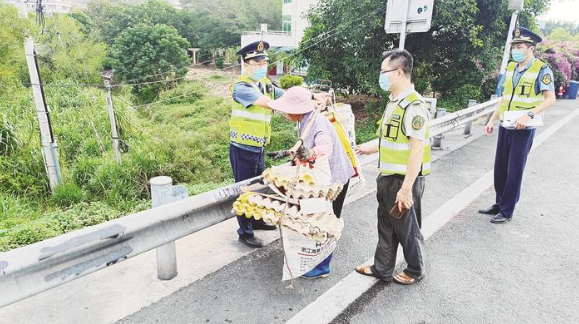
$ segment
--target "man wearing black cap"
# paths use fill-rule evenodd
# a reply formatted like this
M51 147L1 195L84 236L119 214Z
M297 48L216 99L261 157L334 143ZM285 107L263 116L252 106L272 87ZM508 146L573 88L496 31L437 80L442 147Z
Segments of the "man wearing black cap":
M555 103L555 97L553 81L553 72L547 64L534 57L534 51L538 43L542 41L540 36L525 28L519 27L514 30L512 44L512 58L514 62L509 63L503 82L502 98L485 128L485 132L488 136L493 132L495 120L500 119L499 134L495 159L494 176L494 185L496 193L495 204L488 208L479 210L479 213L493 215L491 223L499 224L509 222L512 218L515 206L519 199L523 173L527 158L530 151L535 133L535 128L527 126L531 120ZM512 123L506 123L504 114L510 111L521 111L522 115Z
M269 47L269 43L260 41L249 44L236 53L242 57L242 63L245 71L232 86L234 104L230 121L230 161L236 182L252 178L261 175L265 167L264 156L264 147L269 143L271 135L271 126L272 110L268 107L269 102L282 96L284 91L276 86L267 78L268 56L266 51ZM254 236L253 230L273 230L277 228L273 225L268 225L261 220L249 219L244 216L238 216L239 229L237 231L241 242L251 247L257 248L263 246L262 241Z

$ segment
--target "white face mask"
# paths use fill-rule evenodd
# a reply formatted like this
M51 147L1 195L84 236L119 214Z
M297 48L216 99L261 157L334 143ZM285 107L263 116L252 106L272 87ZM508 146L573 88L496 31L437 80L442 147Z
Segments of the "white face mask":
M379 80L379 84L382 90L383 89L385 91L390 91L391 87L394 83L398 81L398 80L391 82L387 74L387 73L397 70L395 69L393 70L385 71L385 72L380 74Z

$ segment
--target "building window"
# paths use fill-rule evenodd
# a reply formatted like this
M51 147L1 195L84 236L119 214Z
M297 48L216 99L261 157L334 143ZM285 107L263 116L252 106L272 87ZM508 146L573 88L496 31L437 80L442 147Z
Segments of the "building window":
M284 4L288 4L292 2L292 0L284 0L283 2Z
M291 33L291 27L292 21L291 23L292 17L291 15L283 15L283 19L282 28L283 32Z

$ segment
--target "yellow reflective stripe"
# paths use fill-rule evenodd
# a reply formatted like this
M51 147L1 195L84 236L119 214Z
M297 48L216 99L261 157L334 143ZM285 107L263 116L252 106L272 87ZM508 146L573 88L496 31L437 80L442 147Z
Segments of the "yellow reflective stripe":
M381 141L380 139L380 145L382 148L389 149L396 151L410 151L410 144L408 143L401 143L393 142L386 140L382 139ZM423 145L423 147L427 147L430 146L430 139L425 139L427 140L422 141Z
M397 151L408 151L410 148L409 143L398 143L392 142L382 139L380 142L380 146L383 148L389 149Z
M389 172L397 172L406 173L407 169L407 165L401 164L386 163L381 161L380 160L379 168L383 171L388 173Z
M380 164L379 166L380 170L386 173L391 173L395 172L406 173L407 171L407 165L403 164L398 164L382 162L380 160ZM432 163L428 162L422 165L422 172L426 171L431 170L431 164Z
M253 113L248 111L236 109L232 111L232 116L244 118L254 120L261 122L265 121L269 123L271 120L271 114L263 113Z
M512 97L512 101L515 102L533 103L538 103L543 101L543 98L541 97L522 97L515 95Z
M536 79L538 77L538 73L534 73L526 71L525 73L524 71L524 76L528 78Z

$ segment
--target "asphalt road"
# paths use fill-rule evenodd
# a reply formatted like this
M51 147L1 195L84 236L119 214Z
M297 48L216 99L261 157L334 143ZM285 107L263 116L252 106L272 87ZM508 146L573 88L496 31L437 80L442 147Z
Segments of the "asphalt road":
M579 229L579 176L577 172L579 120L577 118L551 137L530 156L524 180L522 195L511 222L504 225L494 225L489 222L490 216L477 214L477 209L492 202L495 193L490 189L431 238L426 245L427 262L425 279L412 288L393 284L378 284L361 297L336 319L334 323L371 323L376 321L385 323L579 323L579 240L577 236Z
M407 287L379 284L362 296L336 319L335 323L479 323L546 322L571 323L572 318L579 322L579 314L576 308L579 293L577 233L578 221L573 212L577 206L578 191L575 159L579 158L577 141L578 120L569 124L543 144L530 158L520 205L515 212L515 219L507 225L491 225L486 216L476 214L475 210L492 202L492 192L488 191L426 243L428 276L415 287ZM279 242L275 242L219 270L140 311L119 321L118 323L283 323L351 272L354 267L372 257L376 243L376 204L374 195L370 194L346 206L343 213L346 225L332 264L332 274L329 278L314 280L297 279L294 290L285 289L286 283L281 282L283 257ZM433 174L428 177L423 205L426 216L492 169L496 137L484 136L434 162ZM545 128L567 114L579 104L564 100L550 115ZM372 171L368 170L368 181L373 181ZM480 132L480 126L473 129Z

